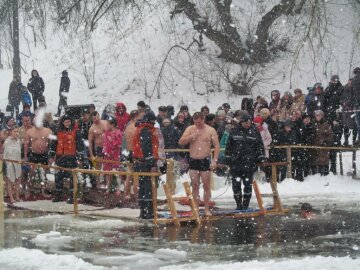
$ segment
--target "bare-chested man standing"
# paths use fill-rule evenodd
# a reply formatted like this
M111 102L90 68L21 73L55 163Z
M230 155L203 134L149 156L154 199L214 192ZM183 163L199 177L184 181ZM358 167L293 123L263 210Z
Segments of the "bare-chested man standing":
M96 111L92 111L91 115L93 122L92 126L90 127L88 136L89 148L89 155L90 161L94 161L95 157L99 158L103 158L103 152L102 154L103 146L103 135L106 130L107 130L108 122L104 120L101 120L99 113ZM96 169L100 169L101 167L101 163L96 163ZM96 180L99 181L99 178Z
M22 153L24 153L24 145L26 136L26 132L33 127L31 121L32 116L30 112L26 112L22 115L21 119L22 125L19 129L19 137L22 149ZM30 192L29 181L30 166L24 165L22 165L22 173L21 180L23 189L25 192L25 198L29 197Z
M34 122L38 124L28 129L25 134L24 147L24 157L25 161L39 164L48 165L48 161L49 157L48 154L49 150L49 146L52 133L51 129L43 127L39 122L43 121L36 121L36 115ZM33 177L35 173L33 168L31 168L30 173L30 177ZM42 189L42 195L45 195L44 189Z
M210 170L214 170L216 167L220 149L218 137L215 129L205 124L204 119L204 115L197 111L193 116L194 125L188 126L179 141L180 145L190 144L190 149L189 172L191 179L193 193L196 205L198 208L200 198L199 193L200 177L203 183L204 193L205 215L211 215L209 207L209 202L211 197L210 182ZM214 157L211 162L211 147L214 146Z

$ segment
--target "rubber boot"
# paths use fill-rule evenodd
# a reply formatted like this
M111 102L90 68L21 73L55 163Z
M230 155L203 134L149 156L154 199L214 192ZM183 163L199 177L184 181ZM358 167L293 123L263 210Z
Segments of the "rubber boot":
M244 196L243 203L243 210L247 210L249 207L249 202L250 204L251 195L250 197L248 196Z
M53 203L60 202L63 200L62 193L62 191L58 190L57 189L54 193L54 196L52 200Z
M242 210L243 208L242 200L242 196L234 195L234 197L236 204L236 209L234 210Z
M152 219L154 218L153 207L152 201L145 201L145 219Z

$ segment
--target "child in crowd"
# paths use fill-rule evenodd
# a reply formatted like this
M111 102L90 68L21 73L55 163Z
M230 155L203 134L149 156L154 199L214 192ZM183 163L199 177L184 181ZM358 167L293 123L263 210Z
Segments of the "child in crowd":
M8 194L10 199L11 204L17 201L21 201L19 196L20 194L21 168L21 164L18 164L10 162L6 162L6 177ZM3 158L12 160L21 161L21 148L20 141L18 138L19 131L15 128L12 128L8 137L4 143L4 151Z

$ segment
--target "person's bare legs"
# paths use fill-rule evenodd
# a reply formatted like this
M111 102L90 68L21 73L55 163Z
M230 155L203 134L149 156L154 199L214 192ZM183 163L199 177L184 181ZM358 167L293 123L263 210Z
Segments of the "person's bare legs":
M21 178L17 178L19 179L16 179L15 184L15 200L19 202L19 201L23 201L20 198L20 190Z
M191 179L192 189L192 193L197 210L199 210L199 202L200 198L199 194L200 176L200 172L196 170L189 170L189 174Z
M205 211L205 215L207 216L211 215L211 212L209 208L209 204L211 196L210 182L211 176L210 178L211 172L209 171L201 171L200 174L203 186L204 192L204 199Z
M10 202L12 205L15 201L13 195L13 184L7 177L5 178L7 189L8 194L10 201Z

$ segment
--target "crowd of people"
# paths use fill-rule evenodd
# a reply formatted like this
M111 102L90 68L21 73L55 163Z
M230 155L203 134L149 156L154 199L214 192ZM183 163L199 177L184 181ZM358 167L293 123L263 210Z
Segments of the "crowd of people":
M60 98L57 116L61 116L56 124L52 119L51 114L47 113L44 95L45 84L35 69L33 72L27 88L15 80L11 83L9 91L9 110L12 116L2 117L2 129L0 134L1 150L4 158L27 161L40 164L54 164L69 169L78 167L102 169L108 171L121 169L119 161L128 161L127 170L138 172L154 172L166 170L166 158L172 158L180 164L180 173L190 172L194 197L198 206L200 198L199 191L200 178L204 188L205 214L210 215L209 201L211 197L210 186L210 170L224 176L227 167L231 181L237 210L248 209L252 193L252 179L259 163L286 161L286 150L272 147L279 145L350 146L351 142L355 145L359 142L358 137L360 133L360 67L354 69L352 78L343 87L338 76L334 74L326 87L319 83L307 88L307 93L298 88L281 94L279 90L272 90L269 103L264 96L259 96L254 100L250 98L243 98L240 106L234 109L227 103L222 104L215 112L211 112L209 107L203 106L191 116L188 105L182 105L177 113L172 105L157 107L157 116L144 101L137 102L137 108L128 112L126 105L122 102L107 105L100 115L93 104L81 112L81 117L77 119L66 113L62 115L62 107L67 108L66 98L70 85L70 80L65 70L62 75L59 93ZM300 182L310 174L328 175L330 171L336 175L337 151L324 149L300 149L293 150L292 163L292 177ZM34 174L34 168L6 162L6 170L7 188L11 203L19 199L20 187L27 192L31 187L31 178ZM133 186L132 179L129 175L124 181L124 198L134 196L139 199L140 217L145 219L153 217L151 183L147 177L140 177L139 186ZM64 179L72 179L72 174L68 171L59 171L55 176L56 189L53 196L53 202L63 201ZM97 189L101 183L99 176L89 175L92 189ZM285 179L287 170L285 166L279 168L279 182ZM106 193L110 193L111 177L105 176ZM68 203L73 203L71 180ZM15 88L18 94L16 101L10 95ZM270 179L270 171L265 167L266 179ZM170 149L189 149L189 151L166 151ZM20 100L23 104L23 111L19 113ZM25 97L28 90L33 98ZM30 112L33 103L34 112Z

